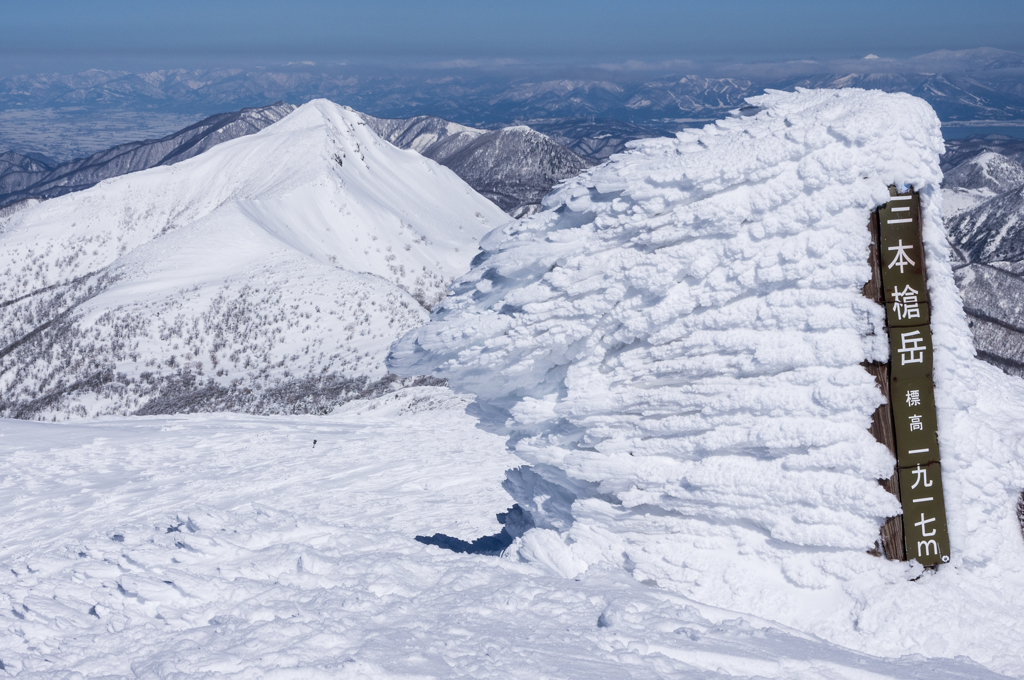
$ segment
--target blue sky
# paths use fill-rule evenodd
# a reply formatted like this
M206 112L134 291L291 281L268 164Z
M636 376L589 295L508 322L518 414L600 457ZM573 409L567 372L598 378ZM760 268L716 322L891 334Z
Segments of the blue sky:
M901 58L934 50L987 46L1024 51L1024 2L1013 0L862 1L856 2L722 0L697 2L584 0L495 2L383 0L373 2L237 0L172 1L130 0L50 0L44 1L0 0L0 57L7 63L66 65L70 68L167 65L215 65L240 60L332 59L421 61L463 58L595 62L666 58L759 60L856 57L871 53Z

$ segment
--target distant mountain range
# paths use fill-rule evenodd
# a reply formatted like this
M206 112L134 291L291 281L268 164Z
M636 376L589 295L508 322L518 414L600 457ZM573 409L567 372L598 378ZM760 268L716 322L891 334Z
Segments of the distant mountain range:
M278 100L298 104L321 96L381 118L409 118L427 114L481 129L523 124L548 135L577 154L600 161L628 140L672 133L680 128L712 121L766 89L792 90L797 87L860 87L907 92L928 100L947 124L1024 122L1024 54L986 48L954 52L943 51L901 60L871 58L838 61L700 65L691 63L565 68L531 66L398 68L297 64L244 69L166 70L143 73L93 70L77 74L37 74L0 78L0 148L67 156L60 137L46 136L20 123L33 112L83 121L114 112L146 112L152 117L194 115L196 120L217 111L266 106Z
M670 127L651 127L610 119L593 118L589 119L537 119L522 121L532 128L547 135L563 146L583 157L598 162L603 161L615 153L623 152L628 141L670 135Z
M1024 139L996 134L974 135L963 139L945 140L946 151L941 157L941 168L945 174L967 161L985 152L994 152L1024 165Z
M294 64L250 69L170 70L141 73L94 70L72 75L50 74L24 75L0 79L0 109L66 107L106 108L126 107L141 110L203 111L264 105L279 100L298 103L323 96L378 116L407 118L425 113L479 126L541 118L610 118L638 124L697 118L713 118L767 88L822 87L861 87L908 92L928 100L944 120L1024 120L1024 86L1020 78L1024 54L982 47L974 50L942 51L903 60L873 58L835 62L800 62L720 65L674 64L648 69L507 67L503 68L368 69L355 66Z
M147 74L95 71L74 75L24 76L0 79L0 116L17 114L19 120L31 120L35 110L67 110L69 116L98 119L119 111L184 113L275 101L279 102L212 116L158 139L121 144L73 161L59 162L50 157L53 144L0 153L0 219L38 199L47 199L90 187L103 180L153 167L173 165L224 142L258 132L281 118L303 101L322 94L375 114L359 114L365 124L390 143L446 165L476 190L515 217L532 213L555 184L624 149L629 140L671 134L675 129L720 117L767 87L869 87L910 92L929 100L946 122L1024 122L1024 55L995 49L935 53L907 60L868 59L818 64L759 65L740 76L723 73L651 77L608 70L552 79L539 72L520 74L463 69L430 79L425 73L352 73L300 65L271 69L154 72ZM981 356L1011 372L1024 375L1024 140L999 134L947 140L944 158L946 226L958 258L957 275ZM9 139L0 123L0 150Z
M359 114L378 135L400 148L411 149L451 169L477 191L514 217L521 217L539 210L541 200L558 182L576 175L594 163L560 145L545 135L522 125L492 130L473 128L435 117L421 116L410 119L385 119ZM163 138L119 145L84 158L59 164L41 154L0 153L0 217L28 204L32 200L43 200L88 188L103 180L159 166L171 165L195 156L223 142L255 133L276 122L296 108L280 102L271 106L215 115Z

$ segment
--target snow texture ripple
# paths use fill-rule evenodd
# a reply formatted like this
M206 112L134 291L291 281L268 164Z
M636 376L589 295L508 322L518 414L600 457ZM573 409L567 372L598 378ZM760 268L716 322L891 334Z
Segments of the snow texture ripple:
M510 448L528 464L507 473L506 488L535 521L508 553L570 578L611 563L646 581L710 604L764 616L854 647L887 654L967 655L1000 671L1021 675L1024 545L1014 509L1024 483L1020 410L1024 405L1024 385L977 361L951 270L942 221L939 121L927 103L912 96L850 89L769 93L749 100L759 111L663 139L645 141L563 185L545 200L546 211L488 235L470 273L461 278L427 325L408 334L393 347L388 365L399 374L432 374L476 398L471 408L485 428L507 435ZM892 473L894 458L868 432L871 415L884 398L861 362L889 360L882 309L860 293L868 278L869 213L887 200L889 184L913 185L922 195L935 350L935 380L953 562L937 572L872 556L883 519L900 513L899 503L877 483Z
M84 678L247 679L577 678L617 680L661 678L819 680L847 679L994 680L998 676L966 660L883 659L851 651L762 620L707 606L640 583L611 568L575 582L552 575L538 566L449 551L415 542L414 535L437 531L469 540L499 528L494 515L509 506L500 481L513 456L504 451L502 438L480 431L463 412L466 403L442 388L421 387L347 405L337 415L260 417L230 414L113 418L58 424L0 420L0 660L0 676L31 680L80 680Z

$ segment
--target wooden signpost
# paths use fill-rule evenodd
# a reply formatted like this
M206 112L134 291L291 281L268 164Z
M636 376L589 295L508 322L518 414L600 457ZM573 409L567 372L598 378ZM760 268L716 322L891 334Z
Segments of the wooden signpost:
M928 567L949 562L950 550L943 496L932 369L933 353L924 251L921 227L919 195L912 190L902 193L890 186L890 201L879 208L870 223L873 230L872 257L873 279L865 288L865 293L885 305L891 355L888 366L867 366L881 382L888 402L876 412L872 429L875 436L892 450L896 458L894 477L882 483L900 498L903 511L902 522L887 521L882 531L884 553L892 559L913 559Z

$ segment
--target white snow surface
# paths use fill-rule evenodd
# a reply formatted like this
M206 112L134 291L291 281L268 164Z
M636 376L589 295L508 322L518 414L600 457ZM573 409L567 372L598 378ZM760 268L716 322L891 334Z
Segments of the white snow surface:
M1014 508L1024 486L1024 384L977 360L953 277L942 222L939 120L926 102L908 95L846 89L768 93L750 100L760 113L734 117L666 139L646 140L564 185L545 200L546 211L492 233L482 243L483 253L424 327L411 332L394 346L388 364L396 373L440 375L458 392L471 394L481 426L508 437L508 445L527 465L509 472L505 486L536 523L506 553L570 579L611 567L696 601L763 617L853 648L886 655L967 656L997 671L1024 678L1024 542ZM872 556L883 518L900 514L899 504L876 481L891 476L894 459L868 432L871 415L884 398L861 362L888 360L882 309L860 293L868 277L869 213L887 200L889 184L912 185L921 192L935 351L934 371L946 505L953 552L951 563L933 571Z
M227 142L184 162L111 179L92 188L35 205L0 220L0 412L21 417L50 418L134 413L159 395L162 380L189 385L184 391L237 389L259 394L292 381L378 380L385 375L383 360L392 341L427 318L422 306L437 303L452 280L467 270L480 237L509 218L445 167L379 139L356 112L324 100L312 101L259 133ZM88 387L96 375L106 375L100 388Z
M535 564L449 551L413 540L437 532L468 540L498 531L494 515L511 503L501 486L505 469L516 462L501 437L482 432L463 411L464 402L443 388L412 388L371 401L348 404L342 413L324 417L211 414L100 419L52 424L0 418L0 677L55 680L91 678L241 679L270 678L569 678L606 679L689 678L870 679L889 678L985 680L1002 677L966 660L883 659L851 651L768 621L723 610L636 581L617 568L594 568L578 580L564 579Z
M943 190L943 206L945 218L949 219L957 216L974 208L997 195L992 191L986 188L975 189L947 188Z

